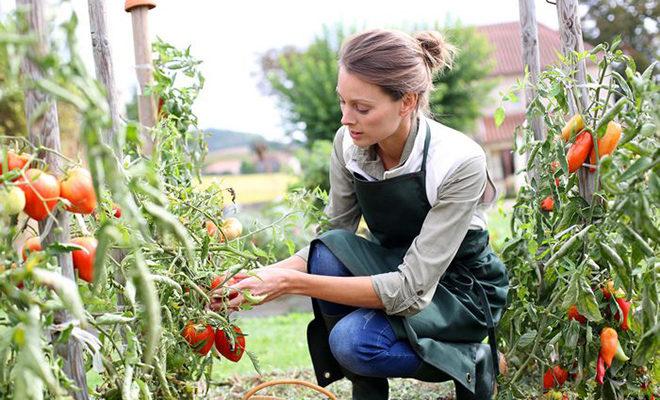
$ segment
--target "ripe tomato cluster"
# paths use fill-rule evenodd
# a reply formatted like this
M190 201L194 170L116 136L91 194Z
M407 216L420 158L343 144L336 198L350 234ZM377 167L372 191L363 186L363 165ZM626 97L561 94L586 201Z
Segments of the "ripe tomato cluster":
M10 175L8 180L13 181L11 185L0 184L0 213L7 215L16 215L23 212L36 221L43 221L49 216L60 201L64 202L65 208L68 212L86 215L92 214L97 209L97 200L91 175L87 169L77 166L69 169L61 176L57 177L41 169L34 168L30 165L34 159L31 155L7 151L5 154L7 170L3 171L4 160L0 160L0 175L11 173L16 176ZM84 236L73 239L69 242L82 248L72 252L73 265L82 280L92 283L94 276L94 260L96 252L97 240L93 237ZM26 241L21 250L22 257L25 262L29 254L43 251L39 237L32 237ZM121 211L117 208L114 215L120 215Z
M208 355L214 344L218 353L233 362L238 362L242 357L245 351L245 336L239 327L234 325L231 328L233 334L227 334L224 329L220 328L214 330L212 326L196 324L192 322L188 322L183 330L182 335L192 348L198 353L202 355Z

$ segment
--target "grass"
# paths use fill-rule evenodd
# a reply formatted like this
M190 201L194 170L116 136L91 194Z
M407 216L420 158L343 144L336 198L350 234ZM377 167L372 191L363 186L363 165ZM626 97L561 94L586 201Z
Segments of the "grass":
M234 189L236 193L236 202L243 205L248 205L269 202L283 197L288 186L297 181L298 177L282 173L275 173L271 174L255 174L239 175L203 176L201 187L205 187L214 182L218 183L223 187L230 187Z
M298 368L313 368L308 352L305 333L307 325L313 318L312 313L292 313L287 315L258 318L244 318L237 323L246 334L246 347L257 355L262 372L267 373ZM237 364L224 359L215 363L213 376L216 381L235 375L254 374L255 370L249 358L245 355Z

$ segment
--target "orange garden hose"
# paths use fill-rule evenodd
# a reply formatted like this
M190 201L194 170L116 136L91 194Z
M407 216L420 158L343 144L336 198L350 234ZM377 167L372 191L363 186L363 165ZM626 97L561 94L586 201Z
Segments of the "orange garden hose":
M281 385L298 385L305 386L314 390L326 396L331 400L337 400L335 396L330 392L322 387L312 383L303 380L291 379L286 380L275 380L267 382L262 383L249 390L244 396L241 400L246 400L250 399L255 400L283 400L277 397L267 396L252 396L257 392L262 389L270 386Z

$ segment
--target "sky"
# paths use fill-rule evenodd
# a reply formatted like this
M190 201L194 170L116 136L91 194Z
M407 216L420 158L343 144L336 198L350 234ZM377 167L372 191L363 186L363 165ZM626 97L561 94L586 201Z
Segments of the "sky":
M302 49L321 33L323 25L332 25L339 22L365 28L409 26L413 24L443 22L448 19L457 20L466 25L481 25L515 21L519 18L518 0L419 0L393 1L387 0L279 1L157 0L157 7L149 12L149 31L152 38L158 37L180 48L190 46L192 55L203 61L200 67L206 81L195 107L201 129L214 128L261 134L270 140L281 140L285 138L281 114L273 97L266 96L259 88L259 55L270 49L293 45ZM117 86L122 101L128 101L137 86L133 48L131 17L124 10L124 0L106 0L107 17ZM91 71L94 67L89 30L87 0L69 0L67 4L49 7L50 17L61 19L68 17L74 9L80 20L79 33L79 49ZM543 0L536 0L536 13L539 22L556 29L558 25L556 7ZM7 12L15 7L15 0L0 0L0 12ZM53 5L60 4L55 0L47 0Z

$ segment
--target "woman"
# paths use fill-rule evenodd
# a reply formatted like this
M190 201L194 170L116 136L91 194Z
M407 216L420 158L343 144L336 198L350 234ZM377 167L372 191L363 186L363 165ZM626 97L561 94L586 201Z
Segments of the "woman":
M315 318L308 327L307 337L317 379L324 386L345 376L353 382L353 399L388 399L388 377L409 377L431 381L455 380L458 399L491 399L497 369L494 328L505 307L508 282L504 266L489 248L483 208L494 199L495 190L488 176L483 149L466 136L426 117L433 74L442 67L450 67L453 50L437 32L424 32L412 37L397 30L371 30L352 37L341 48L337 89L342 113L341 127L336 133L331 163L329 204L326 209L333 228L295 255L258 271L259 278L248 278L232 286L237 290L247 289L269 301L287 293L312 297ZM354 234L362 216L374 238L372 242ZM230 307L238 307L243 300L240 295L230 302ZM488 336L491 346L480 344Z

